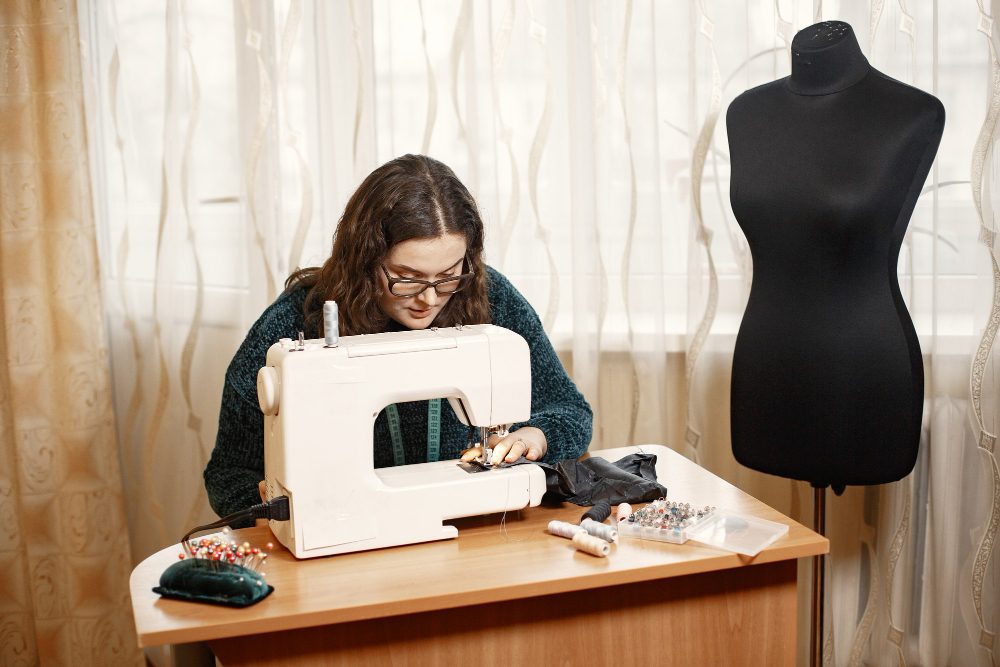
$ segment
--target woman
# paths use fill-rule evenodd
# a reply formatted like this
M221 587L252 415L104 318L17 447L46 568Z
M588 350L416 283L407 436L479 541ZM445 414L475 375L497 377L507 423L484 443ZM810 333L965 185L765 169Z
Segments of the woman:
M532 387L530 420L513 426L508 436L491 440L494 463L519 459L554 461L579 457L586 449L592 434L592 410L563 369L532 307L505 277L482 262L484 228L475 201L449 167L427 156L407 155L391 161L372 172L351 197L336 230L332 252L322 267L298 270L287 279L285 292L255 322L226 372L216 445L204 474L210 504L221 517L260 502L259 485L264 476L263 419L256 396L256 374L265 363L267 349L282 337L296 338L300 330L309 338L323 338L323 302L338 302L341 336L490 322L519 333L530 348ZM463 452L468 443L468 427L461 424L446 401L439 402L429 415L430 401L416 401L386 407L374 422L375 467L408 464L450 458L469 460L479 455L478 449ZM392 413L400 428L390 429L387 413ZM439 433L438 443L428 442L428 434Z

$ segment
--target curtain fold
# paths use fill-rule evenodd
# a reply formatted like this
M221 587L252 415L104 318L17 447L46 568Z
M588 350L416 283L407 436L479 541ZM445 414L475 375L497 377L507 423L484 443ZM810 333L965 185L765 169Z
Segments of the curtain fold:
M295 267L321 264L347 197L372 168L405 152L426 152L451 165L476 196L487 224L487 262L502 270L533 304L569 371L596 410L593 449L661 441L808 526L813 493L809 485L761 474L735 464L729 440L729 389L732 349L753 276L749 249L730 208L725 108L742 91L789 74L789 47L795 32L820 19L848 20L876 69L940 97L949 115L937 160L915 210L899 258L900 285L921 339L927 383L920 457L913 474L898 483L828 494L827 664L997 664L1000 585L995 545L1000 512L996 442L1000 389L995 336L998 319L996 197L1000 190L996 144L998 77L995 7L981 0L947 3L795 0L590 1L584 2L374 0L96 3L88 11L95 189L115 404L133 553L138 559L175 541L186 528L209 518L200 471L211 448L225 367L246 331ZM810 565L802 563L800 600L806 609ZM799 656L806 657L808 618L800 617Z
M76 3L13 2L0 5L0 257L0 349L4 362L0 379L0 656L3 665L142 664L132 621L128 584L131 562L124 508L101 293L95 222L92 214Z

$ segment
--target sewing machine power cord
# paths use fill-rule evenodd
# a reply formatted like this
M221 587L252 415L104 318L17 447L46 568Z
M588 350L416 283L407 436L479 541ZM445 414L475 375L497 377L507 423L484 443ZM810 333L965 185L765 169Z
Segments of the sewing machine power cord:
M181 544L186 544L193 535L208 530L224 527L236 523L250 520L263 519L282 521L287 521L290 517L289 500L287 496L279 496L269 501L257 504L245 509L228 515L214 522L197 527L189 531L181 540Z

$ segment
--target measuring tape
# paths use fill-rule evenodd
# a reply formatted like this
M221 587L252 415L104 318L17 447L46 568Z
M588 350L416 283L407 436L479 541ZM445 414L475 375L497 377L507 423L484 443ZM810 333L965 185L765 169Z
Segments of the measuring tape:
M427 462L435 462L439 460L440 452L440 442L441 428L440 424L441 412L441 398L436 398L428 401L427 452ZM386 409L389 428L393 446L394 463L396 466L405 465L405 454L398 410L395 404L390 404Z

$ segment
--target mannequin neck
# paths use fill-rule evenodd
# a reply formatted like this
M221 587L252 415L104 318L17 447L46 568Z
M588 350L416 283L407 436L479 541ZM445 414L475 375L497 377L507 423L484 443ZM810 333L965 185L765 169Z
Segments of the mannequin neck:
M792 71L788 86L793 93L804 95L825 95L841 91L861 81L869 72L870 66L860 48L850 25L840 21L829 21L810 26L798 32L791 43Z

